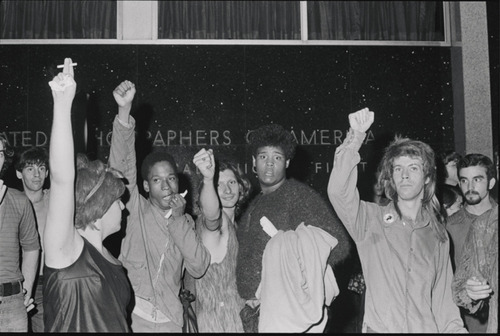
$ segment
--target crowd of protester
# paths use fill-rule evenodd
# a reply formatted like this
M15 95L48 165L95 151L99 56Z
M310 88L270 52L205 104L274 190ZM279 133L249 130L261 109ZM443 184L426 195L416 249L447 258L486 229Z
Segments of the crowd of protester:
M259 189L252 198L252 185L235 160L216 153L213 148L201 148L192 159L199 181L194 198L196 211L188 212L186 194L180 189L176 159L163 148L153 150L141 162L137 161L135 119L131 114L136 90L135 84L125 79L112 90L118 112L114 119L109 161L91 160L84 154L75 153L71 115L77 84L71 59L65 58L63 70L49 82L53 100L53 116L49 150L33 147L15 156L7 141L0 137L0 178L12 162L24 190L9 188L0 180L0 332L182 332L186 322L185 307L179 295L185 287L193 293L198 332L325 332L336 317L331 307L342 290L338 282L342 265L352 255L359 256L360 268L350 279L349 288L362 298L359 322L362 333L498 333L498 205L491 193L497 182L497 169L489 157L476 153L436 152L425 142L398 136L385 148L377 168L374 201L361 200L358 190L359 150L377 114L366 107L347 115L350 128L343 143L335 149L326 200L311 187L286 175L297 145L292 135L278 124L264 125L253 131L247 140ZM122 222L127 223L118 258L112 255L103 240L121 230ZM50 177L50 190L44 187ZM146 196L139 192L141 184Z

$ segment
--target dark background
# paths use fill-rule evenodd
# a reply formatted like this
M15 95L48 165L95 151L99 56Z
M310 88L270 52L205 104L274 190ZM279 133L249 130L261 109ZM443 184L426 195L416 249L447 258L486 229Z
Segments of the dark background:
M363 199L370 200L372 196L373 175L382 150L396 133L427 142L438 152L454 148L453 113L453 98L449 47L351 46L218 46L114 45L1 45L0 50L0 134L5 136L18 153L24 149L36 145L48 146L52 116L52 97L48 83L57 72L56 65L61 64L66 56L79 64L74 71L78 86L73 111L76 147L78 151L86 152L93 158L107 160L109 149L107 141L117 109L111 92L123 80L128 79L136 84L137 92L132 113L138 122L137 148L139 162L153 147L170 151L177 160L183 177L181 190L188 188L195 197L196 172L191 159L200 148L213 148L216 154L234 157L247 172L253 183L257 185L251 169L251 155L247 150L245 138L248 132L266 123L277 123L294 132L300 143L288 174L310 185L325 197L334 151L344 138L348 125L347 114L367 106L377 114L367 142L360 152L365 170L360 169L358 186ZM361 269L355 255L336 273L341 293L332 306L333 318L328 328L329 332L360 332L362 316L362 297L346 289L349 277ZM489 30L494 147L498 151L498 2L488 2ZM117 256L124 230L106 239L107 247ZM23 189L11 168L5 178L9 186ZM86 146L83 134L85 118L88 124L89 136ZM210 142L210 136L218 142Z
M77 151L86 152L93 158L107 160L109 149L108 138L117 108L111 91L122 81L128 79L135 83L137 90L132 113L137 120L137 149L139 162L153 148L167 150L174 155L182 172L181 191L187 188L191 191L187 196L196 197L196 171L191 159L201 147L214 149L215 154L233 157L245 168L255 186L251 157L246 145L246 134L266 123L279 123L296 135L300 145L288 171L289 175L307 183L324 196L327 203L326 191L335 149L342 141L349 127L347 115L366 106L377 113L367 142L360 152L362 159L358 185L363 199L371 200L374 172L383 149L396 133L427 142L437 151L453 149L454 143L450 48L441 47L281 46L185 46L113 45L8 45L0 47L0 126L0 130L17 152L34 145L48 145L52 115L52 97L48 83L58 71L55 65L62 64L65 57L70 57L76 62L75 77L78 86L73 108L73 121ZM361 270L357 257L354 253L345 266L335 270L341 293L332 306L332 319L328 329L333 332L360 332L362 296L346 289L350 276ZM125 231L124 226L120 232L107 238L105 244L116 257ZM6 179L9 186L23 189L11 169ZM88 125L89 136L86 147L83 134L85 119ZM193 198L188 198L189 211L193 211Z
M435 47L241 46L57 45L10 45L0 47L1 108L0 131L18 151L33 145L48 145L52 115L52 98L48 83L58 71L55 67L68 56L78 63L74 74L78 85L73 111L77 150L88 152L96 158L106 160L109 152L109 134L117 109L111 92L121 81L128 79L136 84L137 92L132 113L138 121L138 143L139 161L149 150L149 146L164 147L176 157L179 166L187 175L195 173L191 158L201 147L211 147L218 154L234 156L251 177L251 156L246 147L246 136L248 132L266 123L278 123L295 133L300 145L288 173L309 184L325 196L334 151L344 138L348 127L347 114L367 106L376 113L376 120L366 145L361 150L362 161L366 163L360 175L360 187L363 198L371 198L371 180L381 149L396 133L427 142L437 151L454 148L452 92L449 48ZM83 126L86 117L90 134L86 149L83 138Z

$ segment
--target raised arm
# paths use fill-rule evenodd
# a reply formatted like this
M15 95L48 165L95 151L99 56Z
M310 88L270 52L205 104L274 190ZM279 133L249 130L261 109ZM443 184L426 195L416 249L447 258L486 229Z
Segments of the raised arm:
M74 190L75 176L74 149L71 119L71 109L76 89L76 83L73 78L73 70L71 58L66 58L64 62L64 70L56 76L50 84L54 103L49 156L51 187L46 225L44 233L45 249L45 265L54 268L62 268L71 265L78 257L83 247L83 240L74 226L74 207L75 197Z
M201 210L205 218L205 222L206 228L212 231L217 230L220 226L221 211L219 198L214 184L215 168L215 162L212 148L208 150L202 149L194 155L193 161L203 176L202 186L200 192L199 201Z
M118 114L113 124L113 131L111 143L109 162L112 167L122 172L125 176L128 182L127 187L131 193L137 189L136 164L135 139L135 120L130 115L132 104L136 91L135 85L126 79L116 87L113 92L113 96L118 106Z
M335 154L333 168L330 177L328 187L328 196L338 216L355 242L364 239L365 228L366 222L365 213L361 208L367 205L360 201L359 193L356 187L357 183L357 165L360 161L360 157L358 152L366 135L365 133L374 121L374 113L367 108L365 108L349 115L350 129L342 145L337 148Z

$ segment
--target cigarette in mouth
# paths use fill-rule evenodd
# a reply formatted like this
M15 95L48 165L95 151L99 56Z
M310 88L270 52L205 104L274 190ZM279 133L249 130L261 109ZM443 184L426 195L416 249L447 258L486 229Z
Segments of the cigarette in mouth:
M57 68L63 68L64 66L64 64L60 64L62 65L57 65ZM77 63L72 63L69 65L73 66L77 66Z

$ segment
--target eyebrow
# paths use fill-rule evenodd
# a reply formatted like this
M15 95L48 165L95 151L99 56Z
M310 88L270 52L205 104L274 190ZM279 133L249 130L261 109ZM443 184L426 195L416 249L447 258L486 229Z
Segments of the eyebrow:
M257 153L259 155L264 153L265 154L278 154L283 156L285 155L284 152L278 151L274 151L271 153L270 153L266 151L261 151Z
M478 176L473 176L472 179L480 178L484 179L487 177L483 175L476 175ZM467 177L461 176L459 176L461 180L462 179L467 179Z

